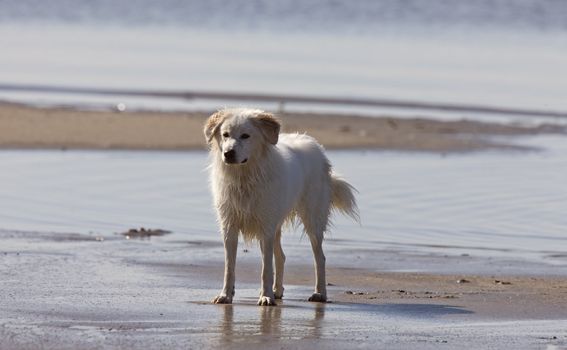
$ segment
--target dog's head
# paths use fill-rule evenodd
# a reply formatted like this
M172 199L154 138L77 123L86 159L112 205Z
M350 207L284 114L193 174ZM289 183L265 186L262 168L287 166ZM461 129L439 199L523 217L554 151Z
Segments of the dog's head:
M243 108L235 109L224 109L217 112L210 116L205 124L204 131L207 142L210 146L216 147L220 153L223 161L227 164L244 164L257 155L261 153L261 149L267 145L273 145L277 144L280 130L280 123L273 115L260 110Z

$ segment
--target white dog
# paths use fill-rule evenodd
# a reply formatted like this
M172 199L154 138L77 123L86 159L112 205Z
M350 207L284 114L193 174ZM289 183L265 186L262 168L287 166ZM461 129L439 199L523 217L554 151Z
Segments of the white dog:
M283 297L283 277L285 257L281 245L281 226L293 221L296 217L300 219L311 243L315 261L316 277L315 291L308 301L326 302L325 258L322 248L323 235L327 229L331 210L336 209L357 219L358 215L352 186L334 174L321 146L311 136L295 134L280 134L280 122L272 115L257 109L236 108L221 110L209 117L203 129L212 155L210 177L215 206L224 241L225 255L224 288L212 303L231 303L235 292L235 263L239 232L245 240L258 239L262 254L262 275L261 290L258 305L276 305L275 300ZM275 282L273 270L273 258L275 257Z

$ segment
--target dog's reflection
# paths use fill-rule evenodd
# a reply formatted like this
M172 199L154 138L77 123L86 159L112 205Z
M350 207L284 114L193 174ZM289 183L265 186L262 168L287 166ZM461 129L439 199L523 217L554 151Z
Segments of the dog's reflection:
M249 340L251 336L267 337L272 339L285 338L319 338L322 334L322 324L325 314L325 304L318 303L316 304L310 304L306 307L294 305L287 305L281 304L275 307L271 306L257 307L257 315L251 315L248 311L248 306L228 305L222 306L222 315L220 329L221 337L224 342L236 342L245 337Z

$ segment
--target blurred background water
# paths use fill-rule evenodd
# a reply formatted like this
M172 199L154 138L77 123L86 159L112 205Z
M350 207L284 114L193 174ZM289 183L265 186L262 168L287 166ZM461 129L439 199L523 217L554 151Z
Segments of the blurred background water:
M420 1L368 0L346 1L329 0L237 1L65 0L42 1L24 0L0 0L1 83L65 85L108 88L191 89L195 90L349 97L388 98L429 102L465 103L561 111L567 110L567 81L562 75L567 69L567 2L551 0L440 0ZM217 107L219 103L207 101L164 101L116 97L72 96L3 92L0 98L39 103L86 103L97 104L127 102L129 107L191 109ZM387 110L391 113L415 115L415 111ZM359 110L373 114L385 112L378 109ZM476 117L460 113L451 117ZM316 106L297 106L303 109L314 109Z
M9 22L53 22L89 24L107 24L125 26L174 26L193 28L217 29L230 32L236 30L245 31L304 32L364 34L372 34L401 27L425 27L444 30L448 27L508 30L526 29L540 31L567 30L565 19L566 3L558 0L430 0L426 2L419 0L357 0L353 1L337 0L285 0L281 1L259 0L131 0L53 0L48 2L37 0L2 0L1 20Z

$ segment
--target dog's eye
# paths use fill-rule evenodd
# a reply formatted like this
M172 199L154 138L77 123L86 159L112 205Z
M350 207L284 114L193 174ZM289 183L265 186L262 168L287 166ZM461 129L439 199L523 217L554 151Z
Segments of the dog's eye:
M225 132L221 135L225 138L229 137L229 133L227 132Z
M251 136L250 135L245 133L243 134L242 134L240 138L243 139L247 139Z

